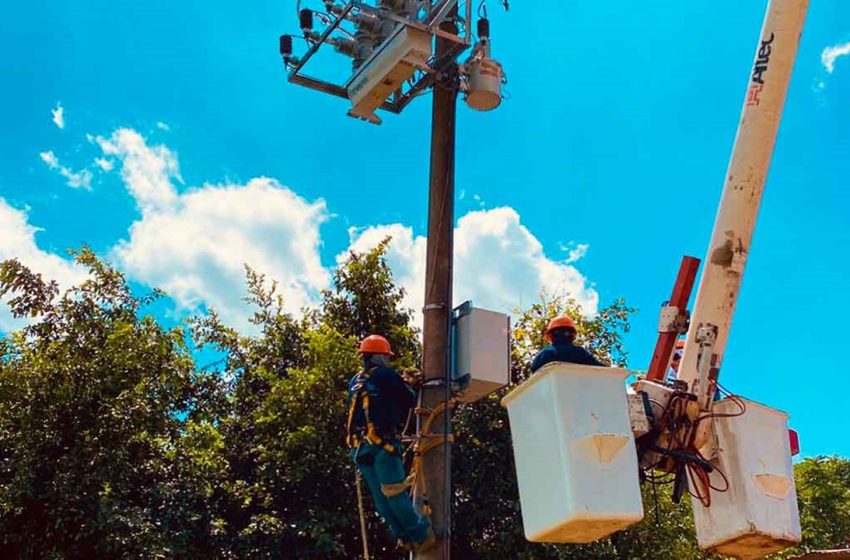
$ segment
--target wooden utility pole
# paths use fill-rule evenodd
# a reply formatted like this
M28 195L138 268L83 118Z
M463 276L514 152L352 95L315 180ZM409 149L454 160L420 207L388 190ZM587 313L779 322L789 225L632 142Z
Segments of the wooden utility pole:
M458 87L456 62L440 60L451 49L451 41L438 36L436 40L436 53L440 73L433 91L429 205L423 333L423 384L420 406L431 409L445 401L450 394L450 368L451 344L450 339L452 304L454 210L455 136ZM423 457L423 475L432 512L431 521L438 534L438 544L430 550L415 555L416 560L446 560L450 553L450 515L451 510L450 445L446 443L427 452ZM450 434L450 412L449 408L431 424L431 434ZM453 34L457 34L456 7L440 28Z

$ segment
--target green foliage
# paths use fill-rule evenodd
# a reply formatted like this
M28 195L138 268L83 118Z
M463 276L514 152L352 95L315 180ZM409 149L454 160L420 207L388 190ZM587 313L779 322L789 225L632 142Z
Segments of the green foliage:
M189 329L164 329L142 311L159 293L134 298L121 274L83 248L74 258L90 271L88 279L65 294L14 259L0 264L0 292L16 316L31 318L29 326L0 340L0 558L347 559L361 557L353 468L343 446L347 380L360 368L355 350L358 340L370 332L386 333L396 351L400 370L417 370L421 355L419 337L385 260L386 241L370 253L348 255L318 306L295 317L285 312L275 283L247 268L247 303L253 310L253 335L247 336L226 325L214 311L190 322ZM466 559L707 559L696 547L689 503L672 504L667 489L645 488L646 521L605 541L582 546L528 544L523 535L508 422L499 402L502 392L474 405L462 405L455 415L453 555ZM511 377L516 384L529 376L530 357L542 346L545 322L556 313L568 312L578 324L580 342L604 362L626 365L623 341L633 310L619 299L592 317L584 317L574 301L554 293L515 314ZM804 460L796 468L806 549L829 546L850 539L850 461L833 457ZM374 559L401 557L366 497L367 524ZM215 372L197 368L192 353L207 346L224 355Z
M131 296L122 276L99 261L86 249L76 255L77 262L90 270L88 279L59 298L57 289L13 259L0 265L0 293L11 294L11 309L17 317L36 317L39 321L12 336L4 346L0 366L0 556L10 558L88 557L121 554L151 557L166 555L177 545L160 531L160 512L168 499L157 490L169 476L168 448L179 435L177 415L192 403L191 383L196 374L179 330L165 331L150 318L136 318L140 301Z
M817 457L805 460L795 466L795 474L804 540L805 550L825 549L850 540L850 460L834 457Z

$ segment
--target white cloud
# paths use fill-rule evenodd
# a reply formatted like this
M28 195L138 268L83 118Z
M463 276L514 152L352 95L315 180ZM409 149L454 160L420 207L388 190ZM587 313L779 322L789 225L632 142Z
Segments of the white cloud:
M57 103L56 108L51 110L53 123L60 129L65 129L64 113L64 109L61 104L62 103Z
M414 316L418 323L422 321L419 311L423 308L427 237L413 235L412 228L399 224L385 225L371 226L363 229L349 228L350 245L348 249L337 256L337 264L342 263L347 257L350 251L361 253L370 250L388 236L393 238L387 249L386 257L394 276L396 283L406 291L405 304L416 312Z
M177 157L165 146L148 146L144 138L133 130L120 129L108 139L97 138L105 154L116 156L122 166L121 173L126 186L142 212L141 218L131 226L128 239L121 242L112 250L115 260L132 278L165 290L182 310L195 310L203 304L214 307L226 321L242 329L248 328L249 309L243 300L245 293L244 263L278 281L288 310L295 312L314 301L329 282L329 274L321 264L319 226L329 217L323 200L309 202L272 179L256 177L245 184L207 185L179 194L172 181L179 177Z
M567 252L567 257L564 262L568 264L574 263L583 258L587 253L589 249L589 244L583 243L576 244L572 243L565 245L561 245L561 250Z
M35 241L35 234L40 230L29 223L26 211L16 209L0 197L0 261L16 258L35 272L42 274L46 280L56 280L63 289L79 282L85 278L85 272L75 264L54 254L40 250ZM25 320L13 319L6 304L0 301L0 331L7 332L24 326Z
M217 309L225 321L243 330L248 329L249 308L245 303L245 263L279 282L287 310L295 312L317 301L320 291L330 284L330 271L322 266L320 227L330 216L323 200L308 201L271 178L254 178L243 184L210 184L177 190L181 181L177 155L165 145L151 145L135 130L122 128L105 137L92 137L104 153L94 161L103 171L120 168L122 180L140 210L140 217L131 225L127 238L115 244L109 255L130 278L165 290L174 300L179 312L194 311L206 305ZM458 221L455 238L456 270L454 304L471 299L479 306L506 312L537 300L541 290L570 293L589 315L597 312L598 294L573 264L587 252L587 244L569 245L566 260L554 260L546 256L539 240L523 225L517 212L509 207L469 212ZM350 230L350 250L365 251L390 234L393 238L386 254L397 280L407 293L406 305L421 311L424 291L426 239L400 223ZM52 151L41 154L46 164L57 169L62 166Z
M99 168L105 172L108 172L112 170L114 166L113 160L106 158L96 158L95 163Z
M55 154L51 151L46 151L39 154L42 161L51 169L56 171L67 180L68 187L79 188L87 190L91 190L92 173L87 169L83 169L79 171L74 171L67 167L61 164Z
M58 159L52 151L48 151L42 152L39 155L43 162L47 165L52 169L56 169L60 167L59 166Z
M156 122L156 127L159 129L167 132L170 131L170 127L168 124L161 121Z
M576 268L566 263L553 260L546 256L540 242L521 222L518 213L509 206L490 210L470 212L459 220L455 232L455 270L454 305L470 299L478 306L506 312L535 301L542 290L564 292L574 297L588 314L596 313L598 306L598 294ZM414 236L411 228L397 224L350 230L351 250L366 251L388 235L394 237L388 248L387 259L399 284L407 291L406 304L418 312L422 308L424 296L426 237ZM345 259L345 254L340 254L337 261Z
M850 42L847 43L830 46L824 49L821 55L821 61L827 72L831 74L834 72L836 60L840 57L850 55Z
M105 155L114 156L122 162L121 174L125 184L135 199L138 207L144 215L170 208L176 203L178 196L171 179L181 181L176 155L165 146L148 146L144 138L133 129L122 128L115 131L109 138L97 137L95 139Z

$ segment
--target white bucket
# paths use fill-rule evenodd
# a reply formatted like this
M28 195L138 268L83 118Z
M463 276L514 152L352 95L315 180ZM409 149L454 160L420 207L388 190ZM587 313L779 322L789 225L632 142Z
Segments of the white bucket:
M717 456L711 463L725 474L729 487L727 492L711 492L711 506L707 509L697 499L692 500L699 547L720 554L748 560L762 557L801 542L801 531L787 425L788 414L742 398L747 410L742 416L716 419ZM741 410L732 399L723 399L713 405L713 413L734 414ZM713 486L722 488L726 483L721 475L715 471L709 476Z
M529 541L542 542L585 543L597 540L640 521L643 517L636 451L631 429L624 382L630 371L617 368L597 367L555 362L544 367L502 399L502 404L508 409L525 534Z

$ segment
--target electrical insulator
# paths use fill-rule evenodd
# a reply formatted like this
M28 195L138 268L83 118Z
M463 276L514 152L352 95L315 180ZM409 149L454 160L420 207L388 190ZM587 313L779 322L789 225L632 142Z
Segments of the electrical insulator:
M280 54L286 59L292 55L293 49L293 40L291 35L281 35L279 45L280 50Z
M313 26L313 14L312 10L308 9L302 9L299 13L299 18L301 30L305 32L312 30Z
M489 20L485 18L480 18L477 23L477 34L480 39L485 39L489 38L490 34L490 29Z
M355 23L356 23L358 32L361 31L371 34L375 34L380 32L383 23L381 19L363 14L362 14L356 18Z
M356 41L342 38L334 38L334 49L340 53L353 58L357 56L360 49L360 45Z

